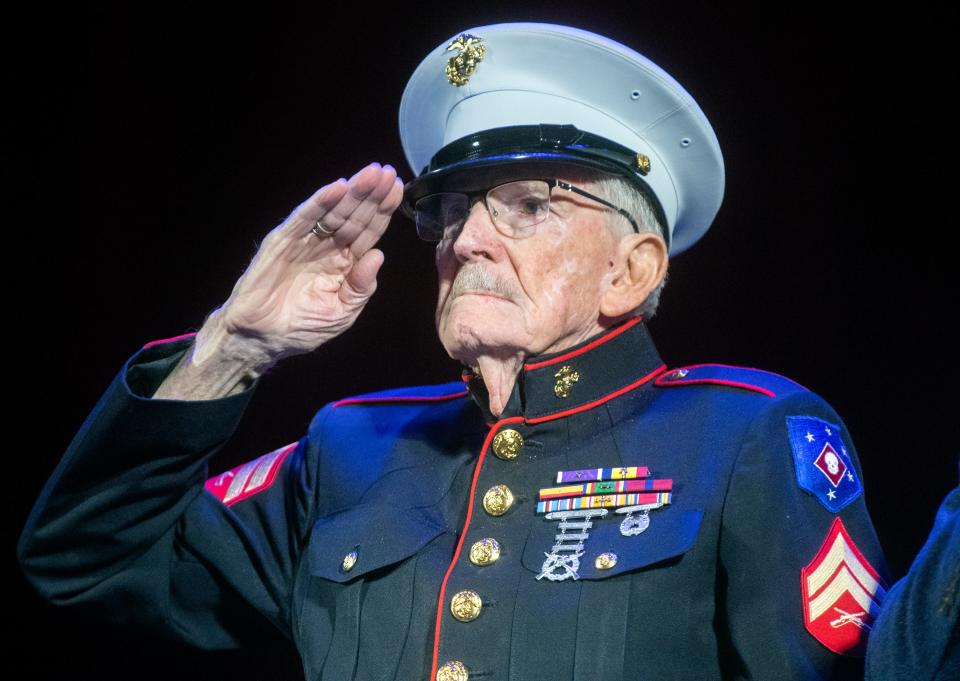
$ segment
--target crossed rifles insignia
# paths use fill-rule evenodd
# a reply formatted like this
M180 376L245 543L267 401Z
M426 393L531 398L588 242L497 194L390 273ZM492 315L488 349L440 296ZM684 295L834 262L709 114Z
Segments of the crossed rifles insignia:
M595 519L604 518L612 508L619 514L626 514L620 525L620 533L625 536L636 536L649 527L649 511L671 503L672 479L649 479L648 467L618 467L557 472L558 487L540 489L536 512L545 514L546 519L559 521L555 542L549 553L544 551L545 559L537 578L558 581L569 579L579 579L580 560L584 553L584 546Z

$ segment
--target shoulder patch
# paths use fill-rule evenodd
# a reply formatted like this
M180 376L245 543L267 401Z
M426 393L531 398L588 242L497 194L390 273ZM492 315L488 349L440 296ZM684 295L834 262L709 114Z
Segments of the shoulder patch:
M841 430L839 426L813 416L786 416L786 422L799 487L815 497L830 512L836 513L862 494L862 486L840 435Z
M463 382L452 382L443 384L420 386L405 387L375 392L342 399L334 402L333 407L357 404L434 402L456 399L467 396L468 393Z
M273 483L284 460L298 445L298 441L284 446L255 459L207 480L205 484L206 489L228 506L247 498L270 487Z
M759 369L718 364L698 364L667 370L655 379L655 385L662 387L669 387L700 384L711 384L729 386L753 391L773 397L796 392L809 392L805 387L788 378L775 373Z
M805 627L812 636L833 652L860 656L864 654L869 631L886 595L886 591L877 572L857 547L838 516L833 522L823 543L813 560L801 570L801 579Z

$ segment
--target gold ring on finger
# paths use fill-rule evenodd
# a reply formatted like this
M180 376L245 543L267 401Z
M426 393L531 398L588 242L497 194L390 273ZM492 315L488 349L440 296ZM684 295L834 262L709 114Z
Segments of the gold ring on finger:
M311 229L311 232L321 239L329 237L333 235L336 230L328 229L319 218L315 223Z

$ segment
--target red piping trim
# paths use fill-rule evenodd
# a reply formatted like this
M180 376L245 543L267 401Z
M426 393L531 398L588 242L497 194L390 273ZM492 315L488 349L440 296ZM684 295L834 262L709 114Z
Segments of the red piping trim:
M525 370L529 371L562 362L585 353L610 340L630 329L643 319L638 316L603 336L583 347L557 357L539 362L524 365Z
M196 336L198 332L192 332L169 338L151 341L144 345L142 349L146 349L155 345L166 343L173 342Z
M471 483L469 502L464 525L453 556L441 584L438 600L432 661L432 665L429 680L436 679L439 649L439 641L442 617L444 610L445 593L448 579L458 560L472 517L476 487L480 472L489 446L498 427L502 425L524 421L523 417L510 417L495 423L488 432L476 464Z
M361 397L351 398L345 398L334 403L332 407L337 407L347 405L371 403L409 403L442 401L455 399L467 396L469 391L464 390L459 392L445 395L435 396L419 396L371 397L365 398Z
M663 387L677 386L697 384L712 384L723 385L745 389L758 392L772 398L777 396L775 393L767 389L757 386L749 384L721 379L707 378L686 380L684 379L656 381L656 385Z
M778 373L759 368L715 363L698 363L700 364L689 365L673 369L685 369L689 370L706 367L717 367L741 370L746 370L759 372L775 376L790 382L796 385L806 391L813 392L803 385L793 379ZM683 379L679 379L675 382L681 383Z
M652 379L662 372L666 370L666 365L662 365L650 373L634 382L599 399L571 409L544 416L525 420L527 424L535 424L544 422L585 411L605 403L610 400L636 388Z
M445 599L446 588L449 577L457 563L472 517L477 482L487 452L495 432L503 425L522 422L526 424L534 424L557 419L561 417L591 409L644 384L666 369L666 364L661 366L638 380L604 397L576 408L538 418L510 417L491 424L475 467L471 483L469 502L465 522L453 556L441 584L438 600L431 671L429 679L436 679L439 651L439 639Z

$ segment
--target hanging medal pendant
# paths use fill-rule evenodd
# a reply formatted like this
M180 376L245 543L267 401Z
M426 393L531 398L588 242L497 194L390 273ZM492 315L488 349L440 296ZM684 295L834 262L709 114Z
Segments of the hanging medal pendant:
M626 514L620 525L620 533L624 536L635 536L640 534L648 528L650 523L649 511L653 509L659 508L664 504L661 502L652 504L636 505L623 507L616 510L617 514Z
M629 511L625 509L618 509L618 512L622 511L627 512L626 517L620 522L620 533L624 536L633 536L638 535L647 529L649 525L649 516L647 510L639 511L639 515L634 515L637 511Z

